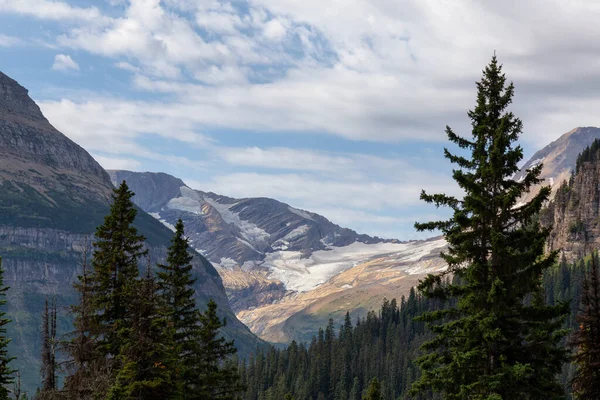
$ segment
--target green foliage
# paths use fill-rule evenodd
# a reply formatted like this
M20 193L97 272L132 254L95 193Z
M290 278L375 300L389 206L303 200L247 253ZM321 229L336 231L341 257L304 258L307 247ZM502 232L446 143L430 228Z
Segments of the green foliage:
M448 127L446 131L449 140L471 154L468 158L445 151L445 157L458 166L452 176L465 194L462 200L443 194L430 195L423 192L421 198L428 203L451 208L454 214L449 220L414 224L418 230L441 230L449 245L448 252L442 255L449 268L442 275L429 275L419 286L419 290L428 297L442 302L444 309L424 313L420 318L436 336L422 346L426 353L417 360L423 374L415 383L412 394L423 393L431 390L441 393L445 399L558 399L564 397L564 391L556 379L566 358L566 351L559 345L564 333L561 329L568 304L544 305L541 277L555 262L556 252L544 256L544 246L550 231L539 226L538 215L551 190L546 186L526 205L516 205L534 184L540 183L541 164L531 169L519 183L510 178L519 170L518 164L522 157L521 146L513 147L522 130L522 122L506 109L512 101L514 86L508 83L494 55L478 84L477 105L468 114L472 123L472 139L461 138ZM454 277L453 282L443 282L444 275Z
M363 397L363 400L382 400L381 386L377 378L373 378L369 383L369 385L365 394Z
M195 281L192 277L192 257L189 251L189 241L185 238L183 223L180 218L175 227L176 231L168 251L166 264L158 264L158 285L165 308L165 318L172 325L174 333L175 351L179 359L177 377L185 398L188 393L194 393L197 387L201 385L200 374L197 370L198 361L201 357L200 340L200 314L194 299L195 292L193 288Z
M140 235L133 224L137 212L131 200L134 195L123 181L119 188L114 190L113 203L110 208L110 213L104 218L104 224L98 227L96 231L92 264L93 269L91 279L91 302L95 310L97 325L95 334L100 338L103 354L114 356L119 354L120 344L115 337L115 331L130 326L131 310L131 305L136 295L134 283L139 274L138 263L141 257L147 252L144 248L144 236Z
M169 248L166 265L160 265L158 283L151 270L149 258L146 276L140 279L138 263L146 251L143 247L143 238L133 225L137 212L131 201L133 194L124 182L114 192L112 206L102 225L97 228L91 270L87 269L87 252L83 253L83 272L75 286L80 295L80 303L73 307L75 330L63 346L69 356L64 393L68 399L105 399L110 400L157 399L233 399L240 390L236 365L228 359L236 352L233 343L219 336L219 331L226 324L217 317L217 304L211 301L204 315L197 310L194 298L191 258L181 220L177 225L176 234Z
M194 372L199 374L199 384L195 386L195 394L186 393L186 398L201 399L213 399L226 400L235 399L237 394L243 389L239 383L239 376L236 363L231 362L231 358L236 352L233 341L228 341L220 335L221 328L225 326L225 320L221 320L217 315L217 305L214 301L210 300L204 313L200 314L200 329L199 333L200 345L200 357L195 361Z
M296 400L315 399L319 397L329 400L361 400L371 380L376 377L381 385L381 399L397 399L406 396L411 384L418 375L418 370L413 361L420 345L428 336L423 322L415 322L413 318L426 310L435 310L435 304L412 291L407 299L403 298L399 307L396 300L384 301L380 312L369 312L365 318L359 319L354 327L348 314L339 329L334 329L332 322L307 344L293 342L285 349L272 348L266 351L259 350L240 366L241 382L248 387L242 398L246 400L280 399L290 392ZM417 399L431 399L436 397L428 396Z
M600 139L595 139L590 146L587 147L578 155L576 163L575 174L577 174L584 163L588 162L592 162L598 160L598 150L600 150Z
M581 233L585 231L585 227L582 221L578 220L579 221L572 222L569 228L570 233L573 234Z
M175 345L173 338L174 331L172 323L165 317L164 304L158 295L155 281L149 268L143 280L135 280L131 283L135 294L131 300L129 324L120 326L117 335L120 350L118 356L120 364L114 383L109 391L108 399L113 400L138 399L153 400L174 399L177 392L174 372L176 368L177 355L174 351Z
M573 361L577 368L572 381L572 385L575 399L586 400L600 399L600 274L598 254L592 254L590 267L583 280L580 307L577 317L578 326L570 338L570 345L575 351Z
M77 233L84 233L91 232L107 210L107 205L99 201L77 201L72 194L54 191L48 191L43 195L32 187L24 184L16 185L9 181L4 181L0 186L0 224L9 226L30 227L48 227L65 230Z

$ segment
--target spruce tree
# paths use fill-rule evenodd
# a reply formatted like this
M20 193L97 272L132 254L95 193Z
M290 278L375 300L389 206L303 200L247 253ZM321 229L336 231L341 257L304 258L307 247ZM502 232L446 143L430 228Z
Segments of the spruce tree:
M231 358L237 351L234 345L233 341L228 341L220 335L220 330L225 324L225 320L218 319L217 310L217 304L211 299L207 305L207 309L200 316L201 327L200 332L200 336L201 356L197 363L199 375L200 386L196 387L196 391L191 398L198 399L210 399L229 400L234 398L242 389L239 383L240 378L237 371L237 367Z
M535 197L524 205L518 202L539 181L542 165L531 168L523 179L517 182L510 178L519 170L518 164L523 156L522 148L514 145L522 131L522 122L507 110L512 101L514 86L508 83L495 55L477 85L477 104L468 114L472 125L472 138L459 137L447 126L447 138L463 150L459 155L444 151L445 157L458 166L453 172L453 178L464 192L462 199L445 194L432 195L422 192L421 199L436 206L447 206L454 212L449 220L414 224L419 231L440 230L448 241L448 250L442 255L448 266L445 273L429 276L420 283L419 290L428 297L445 303L445 309L422 314L421 320L426 321L435 338L424 344L423 349L428 352L417 361L423 374L413 387L413 394L429 390L441 393L447 400L462 399L498 400L503 399L563 399L563 390L556 380L566 356L559 343L564 333L560 328L568 305L545 306L541 300L541 275L556 261L556 251L544 256L544 247L550 229L540 227L537 216L551 189L544 186ZM447 276L453 276L453 282L444 283Z
M163 304L159 296L154 276L153 276L149 265L145 277L140 280L134 280L127 283L131 288L133 294L128 314L129 325L123 325L116 334L120 345L120 352L117 356L120 366L114 384L109 392L108 399L113 400L127 400L131 399L160 400L177 398L176 383L173 378L173 372L177 358L174 352L173 331L162 310Z
M168 249L166 264L159 264L158 279L158 284L165 306L166 316L174 331L174 340L179 361L178 366L179 371L177 375L181 383L184 398L189 398L201 384L198 368L200 353L200 314L194 298L195 291L193 287L196 279L192 277L192 267L191 262L193 258L189 251L189 241L184 235L184 225L180 218L175 226L175 234Z
M119 187L114 190L113 199L109 214L105 218L103 224L96 229L92 264L93 270L90 278L92 302L98 331L101 341L101 348L104 354L111 357L119 354L120 344L116 338L116 334L119 329L129 326L130 322L126 320L131 303L135 293L132 292L133 286L128 284L137 278L139 274L138 262L140 258L148 252L144 248L144 236L139 234L133 224L137 211L131 199L135 195L129 188L124 180Z
M8 344L11 342L7 335L7 330L6 326L12 321L7 318L4 309L7 303L6 294L9 289L9 287L4 286L4 270L2 264L2 260L0 257L0 400L5 400L9 399L9 386L13 383L15 371L10 368L10 362L16 358L8 355Z
M591 400L600 399L600 272L598 264L598 253L592 255L590 268L586 275L582 285L582 292L580 304L580 310L577 316L579 327L572 335L570 342L570 346L576 350L573 360L577 367L572 384L574 398L580 400Z

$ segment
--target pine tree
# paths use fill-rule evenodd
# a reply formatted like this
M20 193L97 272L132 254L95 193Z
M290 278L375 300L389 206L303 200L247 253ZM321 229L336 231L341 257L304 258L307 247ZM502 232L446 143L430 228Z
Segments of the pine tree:
M4 286L4 271L1 258L0 259L0 400L5 400L9 399L9 386L14 382L14 373L15 371L10 368L10 362L16 358L14 357L10 357L7 348L10 341L7 335L7 330L6 326L12 321L7 318L4 309L7 303L6 298L6 294L9 289L9 287Z
M363 400L382 400L381 386L377 378L373 378L369 383L366 393L363 397Z
M42 388L39 394L36 398L42 400L47 399L51 399L55 396L57 388L56 375L57 370L56 353L56 321L57 317L56 302L54 299L50 305L46 297L44 311L42 317L42 349L41 358L42 364L41 368L42 382Z
M600 272L598 264L598 254L593 254L589 271L586 275L582 285L582 292L580 304L580 310L577 316L577 320L580 328L573 333L569 343L576 351L573 360L577 367L572 386L575 399L586 400L600 399Z
M127 283L131 288L131 292L135 294L130 298L131 302L128 318L130 325L122 326L117 333L117 337L120 344L120 352L117 356L121 365L107 399L114 400L127 400L131 399L158 400L175 398L177 393L176 384L173 379L174 366L177 360L174 351L173 332L168 321L164 316L162 301L158 294L156 282L149 265L145 277L140 280L134 280Z
M197 387L193 398L198 399L213 399L226 400L233 399L242 389L239 383L239 377L236 364L230 360L236 352L233 341L228 341L219 334L220 329L225 326L225 320L221 320L217 315L217 304L211 299L207 305L207 309L200 316L201 327L200 334L201 357L197 362L198 369L201 386Z
M92 303L92 283L90 277L88 262L89 243L86 237L83 247L83 252L80 264L82 271L74 285L75 290L79 293L79 302L69 308L74 318L74 331L69 333L66 340L61 343L61 348L68 357L63 367L67 373L64 384L64 391L68 399L91 399L95 393L105 393L110 383L110 369L99 349L98 330L96 325L95 310Z
M166 264L159 264L158 279L158 284L165 306L166 316L174 330L174 339L179 360L178 366L179 370L178 377L180 379L184 398L192 397L196 387L201 385L198 367L198 360L201 355L200 344L200 314L194 298L195 291L193 287L196 280L192 276L192 267L191 262L193 258L189 251L189 241L184 235L184 225L180 218L175 227L175 234L171 241L167 256Z
M550 230L540 227L537 216L550 191L546 186L530 201L523 205L517 203L533 185L540 182L541 165L533 167L520 182L511 180L523 155L520 146L512 147L522 131L522 122L507 110L514 93L513 83L508 84L495 55L477 85L477 105L468 114L472 123L472 139L461 138L447 126L446 132L449 140L470 153L470 157L452 154L445 148L445 157L458 166L453 172L453 178L464 192L463 200L444 194L429 195L423 192L421 198L428 203L452 208L454 214L449 220L415 224L417 230L441 230L450 246L442 256L448 265L447 271L439 275L430 275L419 284L420 291L428 297L442 301L447 306L443 310L425 313L420 319L427 322L435 338L422 346L428 353L417 360L423 373L413 388L413 393L429 390L442 393L445 399L555 399L564 397L563 390L556 380L566 356L559 344L564 332L559 329L567 312L567 305L546 306L540 301L542 273L555 263L556 251L544 256L544 246ZM454 276L452 283L443 283L446 276Z
M92 261L93 271L90 278L92 299L98 332L102 344L101 349L106 356L114 356L120 353L120 344L116 338L117 330L131 325L126 319L134 294L131 290L133 286L128 284L136 279L139 274L138 262L140 258L148 252L144 248L144 236L139 234L133 224L137 211L131 199L135 195L129 189L125 181L118 187L114 190L113 199L109 214L105 217L103 225L99 226L96 231L95 248Z

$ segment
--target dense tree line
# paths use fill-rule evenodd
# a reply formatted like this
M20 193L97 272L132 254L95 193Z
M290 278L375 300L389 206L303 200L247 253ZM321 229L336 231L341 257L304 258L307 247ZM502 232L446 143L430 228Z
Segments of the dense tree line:
M598 150L600 150L600 139L595 139L590 146L586 147L578 156L576 162L576 166L574 174L577 174L584 163L589 162L598 161Z
M432 337L422 321L415 320L419 315L439 309L439 303L425 298L413 289L408 297L400 300L385 301L378 312L371 311L365 318L360 318L352 323L348 315L343 325L336 327L331 324L308 344L294 342L285 349L272 348L267 351L259 351L245 363L240 364L242 379L248 389L242 398L246 400L266 400L288 398L298 400L319 399L332 400L345 399L360 400L367 395L370 383L375 377L380 385L381 399L440 399L432 393L419 394L412 397L408 395L409 390L420 375L419 369L415 362L420 353L420 347ZM546 304L551 305L565 303L569 305L569 314L562 327L576 333L580 325L578 313L587 275L591 269L592 257L587 257L568 264L564 257L544 274L543 283ZM567 394L571 392L571 386L576 367L574 363L566 363L557 379ZM560 345L565 346L570 344L564 339Z
M279 350L274 347L267 351L259 351L251 357L247 365L241 364L242 381L248 388L243 398L247 400L271 400L282 399L288 394L297 400L304 399L361 400L373 378L378 378L383 399L397 399L405 395L418 375L418 368L414 363L419 347L428 336L423 322L414 321L416 317L434 306L431 301L423 298L412 289L408 298L402 298L399 304L394 300L384 302L379 313L371 311L364 318L360 318L353 324L348 313L343 325L338 328L332 322L307 344L292 342L287 349Z

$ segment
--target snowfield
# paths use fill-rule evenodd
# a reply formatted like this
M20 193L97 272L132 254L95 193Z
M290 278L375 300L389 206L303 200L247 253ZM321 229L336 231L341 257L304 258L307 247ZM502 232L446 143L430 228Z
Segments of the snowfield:
M445 240L438 239L429 241L418 241L403 243L389 243L367 244L356 242L350 245L342 247L332 247L328 250L320 250L315 252L308 258L301 258L301 253L294 251L279 251L268 253L262 266L271 269L269 277L283 282L287 289L302 292L308 291L325 282L340 273L372 258L385 256L397 262L400 268L405 265L407 274L420 274L432 272L426 269L411 267L413 263L442 249L446 244Z
M253 223L240 219L239 214L233 212L229 209L237 204L237 203L229 205L225 204L221 204L214 200L206 197L203 200L212 206L218 211L225 222L229 224L232 224L239 228L242 235L248 243L253 248L258 244L262 244L267 242L270 236L271 235Z
M251 270L258 267L267 269L269 279L280 280L288 290L303 292L311 290L335 276L357 265L374 258L384 257L402 271L411 274L423 274L433 271L430 263L419 261L426 257L436 256L447 245L444 239L398 243L382 243L368 244L357 242L341 247L331 246L329 237L320 240L328 249L315 251L307 258L302 258L302 252L288 250L291 242L303 236L311 228L307 225L300 225L271 245L273 252L261 253L256 248L264 248L269 241L271 235L256 225L240 218L239 214L230 210L235 204L222 204L185 186L181 188L181 197L171 199L165 207L201 215L207 203L218 211L225 222L238 228L242 238L236 237L237 240L265 256L264 261L244 262L243 270ZM217 265L224 269L230 269L239 265L232 258L221 258ZM309 220L313 220L312 215L289 206L290 211ZM150 214L174 231L173 226L167 222L157 213Z

